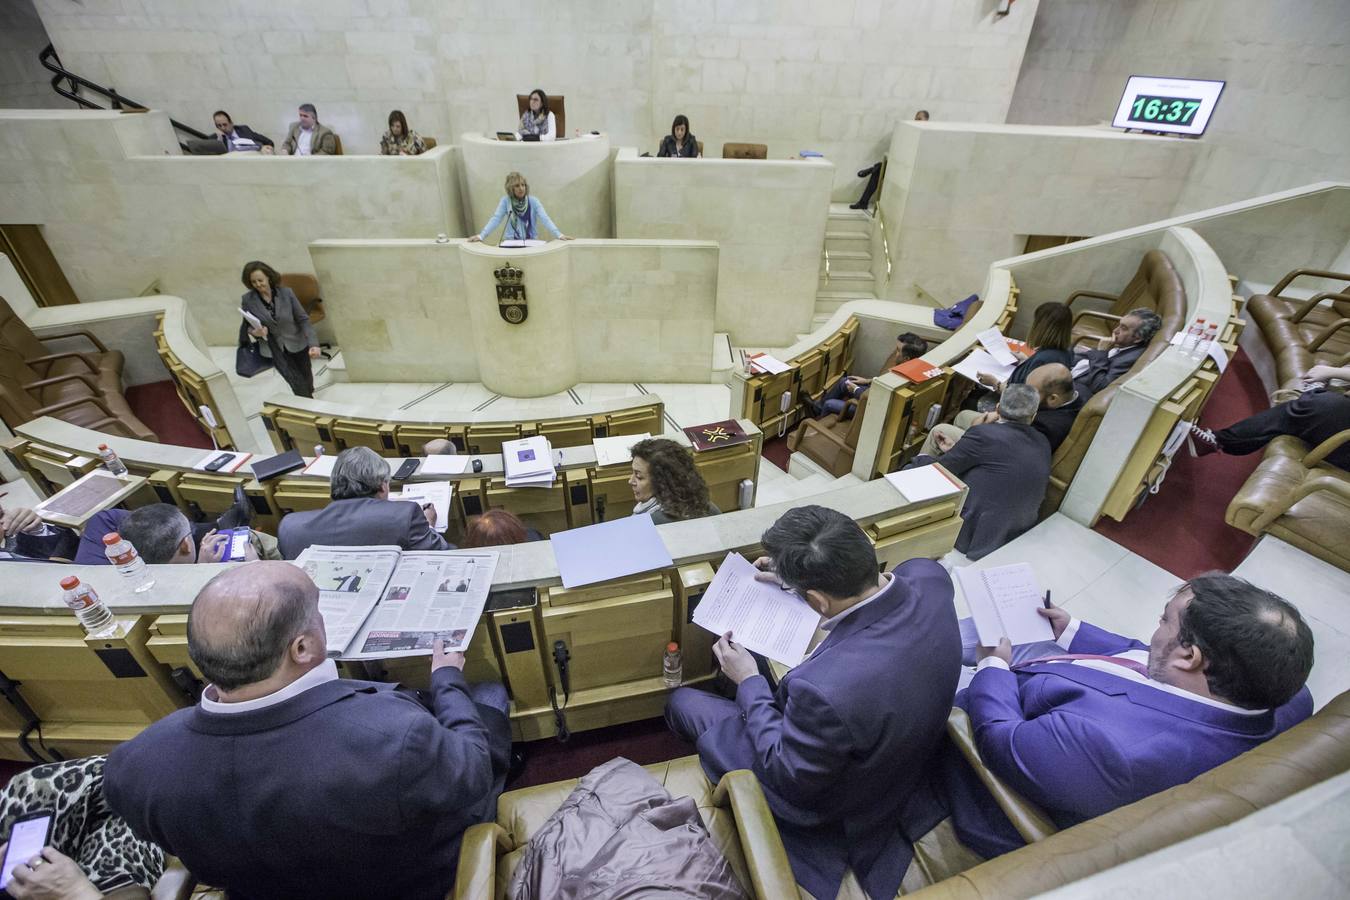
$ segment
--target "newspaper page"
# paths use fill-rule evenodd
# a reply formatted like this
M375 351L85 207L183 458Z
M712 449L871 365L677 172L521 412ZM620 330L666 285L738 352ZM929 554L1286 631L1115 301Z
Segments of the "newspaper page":
M310 578L320 590L319 609L324 621L327 637L327 651L330 656L342 655L378 601L399 561L401 550L396 546L341 547L328 546L310 546L294 561Z
M499 553L493 549L404 553L388 584L387 589L345 657L351 659L389 658L430 654L435 638L444 639L446 651L462 651L467 648L481 617L491 588Z

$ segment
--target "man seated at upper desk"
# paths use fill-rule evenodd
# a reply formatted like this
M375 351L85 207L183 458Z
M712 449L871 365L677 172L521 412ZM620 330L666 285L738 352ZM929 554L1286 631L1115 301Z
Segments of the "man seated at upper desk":
M1130 311L1117 322L1110 337L1102 338L1097 349L1078 351L1072 372L1078 392L1086 399L1099 392L1128 371L1143 353L1162 325L1161 317L1154 311L1141 307Z
M821 402L817 403L804 393L800 398L813 417L818 418L827 414L837 414L846 419L852 417L854 408L847 405L849 399L858 400L870 387L874 379L845 373L824 395ZM928 350L928 341L913 332L906 332L897 336L894 348L875 377L887 374L894 366L919 357Z
M207 584L193 602L187 625L188 655L210 683L195 707L176 711L113 750L106 763L104 791L109 805L138 834L180 858L195 876L240 898L388 897L439 900L453 887L462 833L470 826L493 819L510 760L509 696L500 683L470 685L463 676L464 654L446 653L437 639L430 660L430 690L424 697L393 684L342 679L326 651L327 639L316 586L299 568L280 562L255 562L225 571Z
M1313 634L1295 607L1275 594L1228 575L1217 573L1193 577L1170 597L1148 646L1080 621L1059 608L1037 610L1049 620L1061 653L1017 662L1005 638L997 648L979 648L980 663L968 688L957 695L957 704L968 711L980 759L991 772L1065 828L1185 782L1279 734L1312 714L1312 699L1305 685L1313 663ZM958 752L953 747L942 756L954 825L963 842L986 857L1013 850L1024 842Z
M303 103L298 110L298 120L289 126L288 134L283 143L283 149L287 155L307 156L312 155L337 155L337 135L329 128L319 123L315 106L309 103Z
M358 546L396 545L405 550L439 550L454 549L431 527L437 522L433 505L389 499L391 470L388 461L369 448L359 446L346 449L339 454L330 477L330 495L333 501L322 509L289 513L282 518L278 534L283 559L294 560L310 545Z
M923 835L943 817L937 797L930 794L926 766L938 750L959 673L960 637L952 602L954 588L944 568L929 559L914 559L879 577L874 545L853 519L822 506L803 506L784 513L761 537L767 556L755 561L764 574L803 598L823 619L824 640L772 690L752 654L726 634L714 646L722 671L736 686L735 701L695 688L678 688L670 697L665 715L673 731L696 744L704 771L714 783L728 771L747 767L757 775L780 829L797 882L817 898L835 898L848 867L871 897L894 897L913 854L908 836Z

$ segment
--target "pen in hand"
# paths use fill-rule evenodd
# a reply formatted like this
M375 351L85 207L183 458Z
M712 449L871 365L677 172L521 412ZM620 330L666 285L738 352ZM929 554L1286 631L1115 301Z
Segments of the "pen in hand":
M1050 590L1047 590L1045 594L1044 601L1044 608L1048 609L1052 609L1051 596Z

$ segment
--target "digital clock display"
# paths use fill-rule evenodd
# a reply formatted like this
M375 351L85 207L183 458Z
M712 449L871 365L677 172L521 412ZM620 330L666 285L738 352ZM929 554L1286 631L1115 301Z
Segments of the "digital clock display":
M1114 127L1148 132L1198 136L1204 133L1225 85L1223 81L1157 76L1130 76L1117 107L1112 123Z
M1183 98L1145 95L1137 96L1131 105L1128 120L1132 122L1151 123L1165 122L1187 127L1191 124L1201 104L1200 100Z

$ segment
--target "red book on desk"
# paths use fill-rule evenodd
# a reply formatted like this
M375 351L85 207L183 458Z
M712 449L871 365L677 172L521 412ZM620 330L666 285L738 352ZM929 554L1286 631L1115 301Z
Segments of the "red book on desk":
M900 375L915 383L921 383L941 374L942 368L920 358L907 361L894 367L890 371Z
M722 421L684 428L684 432L689 438L696 452L712 450L739 445L750 442L750 438L733 418Z

